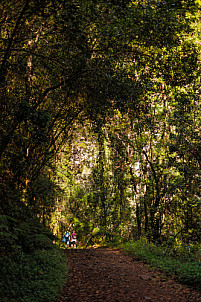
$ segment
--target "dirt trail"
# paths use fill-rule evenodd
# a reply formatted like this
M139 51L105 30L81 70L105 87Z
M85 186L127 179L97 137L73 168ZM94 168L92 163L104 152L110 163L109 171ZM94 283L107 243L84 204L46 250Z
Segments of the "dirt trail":
M99 301L110 302L134 302L143 301L156 302L160 301L187 302L196 302L201 301L201 293L178 284L176 281L166 278L157 272L148 270L144 264L140 261L137 261L131 257L123 254L120 250L115 250L103 248L91 249L76 250L70 249L66 251L69 264L69 278L63 288L61 296L57 302L95 302Z

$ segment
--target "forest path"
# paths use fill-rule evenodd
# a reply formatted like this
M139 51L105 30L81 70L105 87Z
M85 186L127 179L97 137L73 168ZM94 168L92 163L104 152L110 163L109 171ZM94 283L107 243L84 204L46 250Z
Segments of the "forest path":
M156 302L160 301L187 302L196 302L201 301L201 293L183 286L171 279L166 278L156 271L149 271L142 261L137 261L131 257L123 254L120 250L116 250L105 248L92 248L88 249L70 249L66 250L68 260L69 272L69 278L64 285L61 295L57 302L95 302L99 301L110 302L126 302L151 301Z

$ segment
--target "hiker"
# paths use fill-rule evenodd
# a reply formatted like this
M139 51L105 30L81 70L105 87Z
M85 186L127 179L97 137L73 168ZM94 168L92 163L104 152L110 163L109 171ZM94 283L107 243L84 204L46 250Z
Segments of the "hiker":
M77 236L74 230L71 235L71 247L72 245L75 249L77 245Z
M65 246L66 249L69 245L70 247L70 232L69 234L68 230L64 236L63 240L62 241L64 242Z

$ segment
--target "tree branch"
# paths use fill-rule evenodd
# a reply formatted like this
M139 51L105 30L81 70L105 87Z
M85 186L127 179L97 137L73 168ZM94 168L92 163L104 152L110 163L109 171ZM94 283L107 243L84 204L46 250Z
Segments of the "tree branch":
M5 74L5 70L6 62L9 56L12 44L16 34L18 28L22 19L27 8L29 4L29 0L27 0L19 16L14 29L10 38L8 42L8 45L6 50L5 53L1 66L0 71L0 73L4 75Z

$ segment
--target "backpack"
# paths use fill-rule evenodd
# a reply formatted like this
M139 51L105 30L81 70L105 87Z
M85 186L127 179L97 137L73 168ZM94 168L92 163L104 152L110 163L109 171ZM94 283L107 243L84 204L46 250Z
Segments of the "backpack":
M64 238L63 237L62 242L64 242L65 244L66 240L65 235Z

